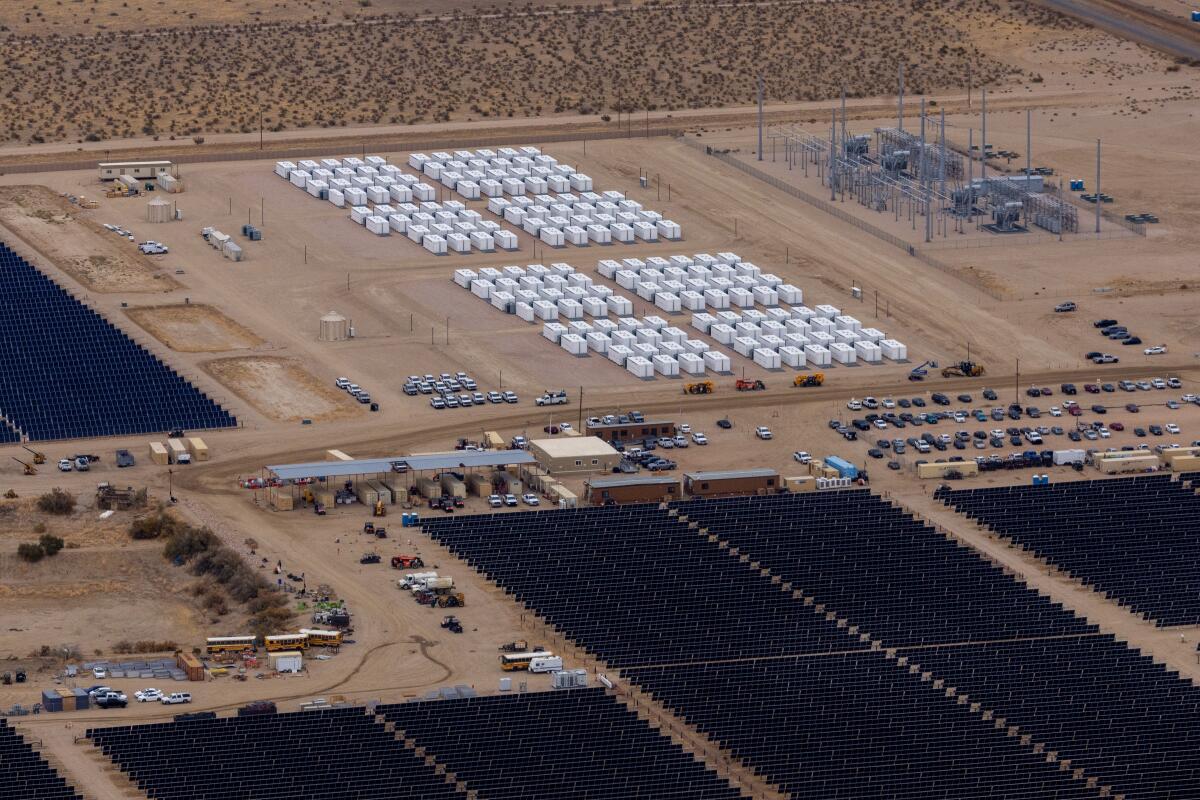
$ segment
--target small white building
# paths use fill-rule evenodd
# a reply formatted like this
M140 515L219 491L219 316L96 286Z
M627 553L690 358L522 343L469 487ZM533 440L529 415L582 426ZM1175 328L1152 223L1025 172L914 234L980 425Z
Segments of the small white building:
M276 672L283 673L300 673L303 669L303 654L299 651L280 651L268 653L271 669Z

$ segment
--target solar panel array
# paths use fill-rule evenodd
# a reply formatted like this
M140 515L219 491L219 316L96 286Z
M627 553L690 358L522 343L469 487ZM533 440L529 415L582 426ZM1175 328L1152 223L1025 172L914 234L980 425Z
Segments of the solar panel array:
M1196 688L1032 591L981 558L863 490L683 502L669 513L651 505L430 520L424 530L599 657L793 796L842 798L1095 797L1106 787L1127 797L1200 798L1200 768L1193 765L1200 729Z
M452 800L458 796L452 784L360 708L344 708L279 715L258 715L192 720L87 730L87 736L153 800L232 800L236 798L294 798L298 800L323 800L334 797L352 797L358 800Z
M939 490L938 496L950 506L1136 612L1163 625L1200 625L1200 498L1193 487L1166 474L1122 479L1055 483L1041 486L1011 486L959 491Z
M159 800L228 800L264 797L324 800L328 798L437 800L464 797L454 783L463 784L482 800L578 800L620 798L655 800L736 800L741 794L609 695L598 688L376 706L374 712L356 708L195 720L88 730L87 736L150 797Z
M16 731L8 726L6 720L0 717L0 796L16 798L23 800L81 800L80 796L57 773Z
M0 442L20 440L18 430L34 441L167 431L176 428L203 429L235 426L236 419L169 367L0 242L0 418Z
M430 754L470 790L489 800L604 800L611 798L645 798L649 800L738 800L740 793L600 689L595 688L380 706L376 709L403 735Z

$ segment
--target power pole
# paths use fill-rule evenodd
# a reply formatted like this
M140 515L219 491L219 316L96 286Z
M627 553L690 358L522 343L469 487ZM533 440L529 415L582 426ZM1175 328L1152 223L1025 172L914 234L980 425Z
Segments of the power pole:
M902 133L904 129L904 66L902 62L899 66L899 81L898 104L898 128Z
M1101 140L1097 138L1096 145L1096 168L1095 209L1095 232L1099 235L1101 228L1101 200L1100 196L1101 190Z

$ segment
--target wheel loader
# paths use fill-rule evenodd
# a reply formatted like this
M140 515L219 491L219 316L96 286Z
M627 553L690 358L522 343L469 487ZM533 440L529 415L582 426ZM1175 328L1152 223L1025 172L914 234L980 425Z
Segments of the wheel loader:
M818 387L823 385L824 379L824 374L820 372L804 375L799 375L794 378L793 383L793 387Z
M700 381L698 382L685 384L684 389L684 394L695 395L713 394L715 387L713 381Z

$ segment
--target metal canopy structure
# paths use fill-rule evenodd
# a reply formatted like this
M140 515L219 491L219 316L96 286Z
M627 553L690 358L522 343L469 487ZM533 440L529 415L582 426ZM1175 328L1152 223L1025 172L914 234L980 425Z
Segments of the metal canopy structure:
M534 464L536 459L525 450L502 450L498 451L461 451L416 455L400 455L388 458L358 459L343 461L322 461L266 466L267 471L281 480L288 481L320 478L343 477L394 472L396 466L402 465L400 471L432 471Z

